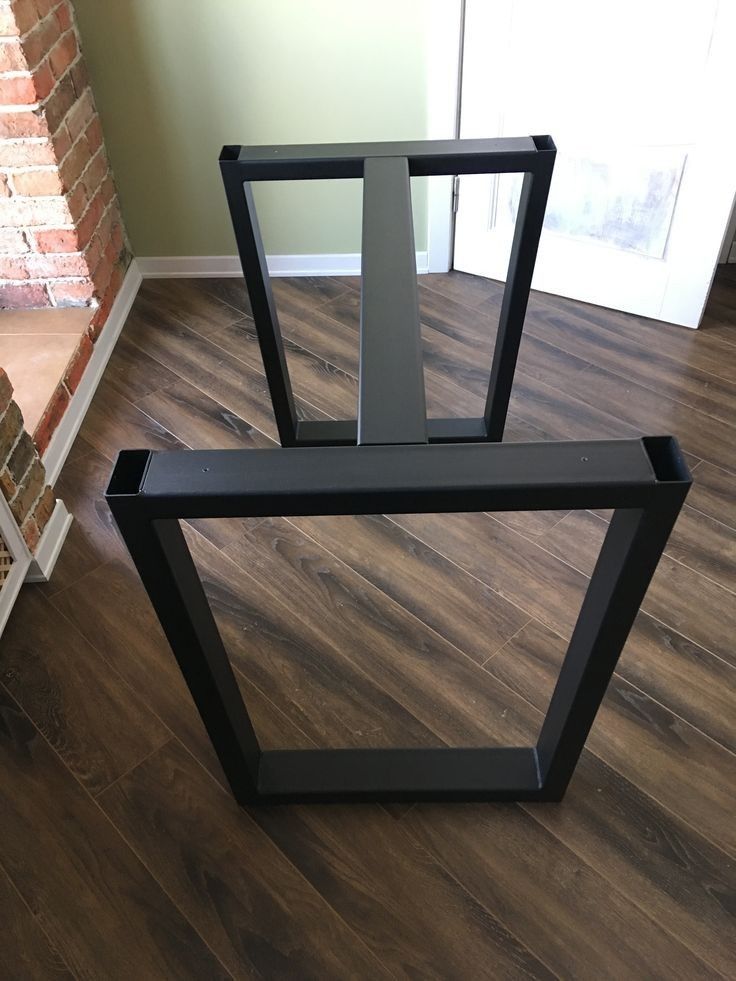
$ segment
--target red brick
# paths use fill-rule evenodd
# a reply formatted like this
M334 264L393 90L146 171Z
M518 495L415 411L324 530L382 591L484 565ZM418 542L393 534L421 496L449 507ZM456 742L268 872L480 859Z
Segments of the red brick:
M0 254L13 254L15 255L29 251L29 246L25 234L21 229L12 228L10 229L0 229Z
M0 279L20 280L32 278L28 271L26 257L19 258L17 257L0 257Z
M0 199L0 226L17 227L24 227L37 225L56 226L70 224L70 212L64 197L23 198L15 197L6 200Z
M15 194L22 196L59 196L62 192L62 185L58 171L54 170L33 170L14 173L12 177L12 183Z
M62 161L72 147L73 142L68 132L66 125L62 123L53 134L52 138L55 157L55 161Z
M30 73L29 75L0 78L0 103L5 106L30 105L37 103L36 91Z
M94 104L92 96L91 89L87 88L79 97L75 105L71 108L67 122L67 126L71 136L74 141L82 134L95 114Z
M96 296L104 298L105 294L113 272L114 264L114 257L109 256L106 251L92 274Z
M33 460L36 456L36 450L31 438L27 432L23 429L7 462L7 469L14 482L17 484L21 483Z
M100 241L101 245L101 255L107 249L112 237L112 222L111 209L108 208L98 226L96 234Z
M23 522L43 490L45 483L45 471L39 459L35 458L26 474L13 499L9 502L11 510L19 525Z
M6 257L0 256L0 278L20 280L25 279L35 280L68 277L80 278L89 276L89 268L83 256L78 253L42 254L38 255L31 253L18 257Z
M79 99L90 84L90 80L85 61L81 56L73 64L70 71L76 95Z
M48 15L58 4L58 0L34 0L34 4L39 18L42 19Z
M104 150L102 147L90 162L84 173L82 178L88 193L90 200L101 185L108 172L109 168L108 161Z
M61 281L48 283L48 289L56 306L86 306L94 295L94 286L89 279L79 282L67 282Z
M34 111L21 111L0 112L0 139L21 139L31 137L47 137L49 133L45 120L42 115Z
M0 71L23 71L27 70L27 64L21 43L18 39L5 39L0 42Z
M20 32L13 12L8 3L3 3L0 7L0 36L8 37L18 35Z
M62 122L74 105L77 99L72 80L69 76L64 76L45 103L44 108L47 125L50 133L55 133ZM67 123L70 135L73 140L77 138Z
M32 516L35 521L40 533L42 534L56 506L56 499L53 491L51 487L47 485L38 501L32 511Z
M37 250L41 252L77 252L81 249L76 229L50 229L35 231L33 236Z
M82 377L85 368L89 361L94 349L92 341L87 334L84 334L66 372L64 379L64 383L71 394L74 394Z
M89 270L95 270L102 258L104 251L104 245L99 234L95 234L84 252L84 257Z
M125 260L117 263L114 267L111 279L102 302L95 313L89 329L90 334L95 342L98 338L108 319L113 303L120 290L131 258L126 255Z
M44 284L28 284L0 284L0 309L43 308L52 306Z
M57 9L55 15L59 28L62 33L66 31L71 27L73 18L69 4L65 0Z
M84 134L89 150L91 157L103 145L103 136L101 124L98 116L95 114L88 126Z
M48 60L44 60L34 69L33 76L33 82L36 95L38 101L43 101L49 96L53 89L56 81L53 74Z
M49 54L49 59L53 73L56 78L60 78L67 69L74 61L78 54L78 49L75 34L71 29L63 36L51 50Z
M0 367L0 415L2 415L6 410L13 393L13 387L5 370Z
M51 141L47 140L42 143L32 142L21 140L17 141L0 142L0 167L6 167L41 166L55 163L56 159Z
M74 145L61 162L60 169L62 180L66 189L71 190L74 186L90 160L88 145L85 139L80 139Z
M81 219L77 223L77 228L80 242L85 245L90 241L104 212L103 195L102 187L95 195Z
M29 516L23 523L20 530L27 546L31 552L35 551L38 545L40 538L40 532L33 516Z
M60 36L59 26L56 18L51 18L42 22L23 39L22 43L29 66L34 67L45 57L58 40Z
M108 174L101 187L102 198L104 207L107 207L113 200L115 196L115 185L111 174L108 170Z
M23 421L21 412L16 402L11 400L0 420L0 461L6 462L23 428Z
M36 26L40 19L33 0L14 0L13 7L13 11L17 25L21 35L23 35Z
M33 439L40 457L42 456L48 446L51 438L69 404L69 394L63 385L59 385L51 399L33 435Z
M6 468L2 468L0 471L0 491L7 502L10 501L15 495L17 491L17 486Z
M74 223L78 223L86 210L89 203L89 198L86 187L82 181L78 181L72 192L67 195L67 203L70 214ZM83 244L86 244L86 238Z

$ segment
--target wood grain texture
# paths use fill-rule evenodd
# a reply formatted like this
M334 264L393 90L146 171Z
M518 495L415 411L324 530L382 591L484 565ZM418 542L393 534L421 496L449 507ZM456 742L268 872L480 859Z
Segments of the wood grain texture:
M56 981L72 981L73 977L59 954L42 930L38 922L4 872L0 868L0 908L3 912L3 974L6 981L19 981L56 979Z
M102 494L119 448L274 447L276 432L244 285L238 278L145 282L57 487L76 518L52 584L24 589L0 651L6 680L37 726L4 688L0 719L0 900L8 909L2 976L166 979L235 977L689 978L736 976L736 911L734 618L736 275L718 275L702 331L692 332L538 293L531 298L505 439L518 441L625 436L674 429L686 445L696 481L628 642L565 801L561 805L267 808L241 812L234 806L213 751L143 589L112 524ZM526 514L215 520L184 525L262 746L281 747L530 743L538 730L609 513L535 512ZM274 280L274 290L303 417L351 416L356 392L360 279ZM431 415L470 415L482 404L503 285L455 273L420 278L427 399Z
M312 887L247 813L238 807L229 794L211 780L184 749L172 742L102 796L101 805L127 838L134 838L142 858L185 916L208 941L215 954L235 977L286 979L342 979L346 977L390 977L357 936L326 902L324 895Z
M498 910L505 926L532 949L543 950L547 965L559 977L589 977L618 979L626 977L673 979L712 978L718 975L616 889L523 810L515 805L460 806L451 810L442 806L416 805L402 820L420 843L488 908Z
M289 519L291 523L384 592L416 617L480 664L489 658L529 619L528 615L451 562L383 516L370 515Z
M732 818L736 805L736 756L718 745L628 682L614 675L587 742L589 749L628 779L704 835L736 857L736 830ZM487 666L488 671L506 683L541 711L545 711L552 693L567 644L549 629L538 624L530 624L523 628Z
M15 616L3 636L0 658L0 679L72 772L92 793L99 792L165 742L169 734L143 701L127 688L120 675L105 662L71 623L38 592L29 589L20 596Z
M225 548L225 552L299 612L299 617L327 642L338 644L341 656L369 677L448 745L526 745L536 737L538 722L524 702L503 686L491 681L491 677L463 653L451 645L283 519L266 519L253 527L250 535Z
M179 979L228 978L228 974L95 803L78 784L8 694L0 686L0 811L3 823L2 865L12 882L74 975L89 978L175 978Z
M400 825L381 808L371 805L356 807L344 806L259 809L253 816L305 876L384 962L394 977L438 979L468 977L483 979L510 978L550 978L554 976L472 893L468 891Z

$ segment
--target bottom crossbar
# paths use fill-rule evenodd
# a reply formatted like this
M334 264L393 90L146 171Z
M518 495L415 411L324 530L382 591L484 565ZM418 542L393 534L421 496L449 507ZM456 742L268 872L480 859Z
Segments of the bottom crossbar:
M257 802L472 800L543 800L535 748L440 748L300 750L275 750L262 752L260 759Z

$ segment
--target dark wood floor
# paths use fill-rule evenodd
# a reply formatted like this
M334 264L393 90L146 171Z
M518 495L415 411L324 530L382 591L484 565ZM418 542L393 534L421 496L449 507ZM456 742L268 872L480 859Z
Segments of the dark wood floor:
M736 730L736 275L720 273L702 332L692 332L552 297L533 296L513 395L507 439L542 440L675 432L687 453L696 482L638 619L566 799L561 805L321 806L240 810L235 806L101 496L113 460L120 447L260 447L273 445L275 430L243 286L239 280L149 281L143 287L57 488L77 518L51 584L23 589L3 641L0 659L0 903L3 909L2 977L375 979L388 977L459 979L539 977L632 979L736 977ZM521 743L534 739L607 518L607 513L552 513L198 522L186 531L263 742L269 747ZM310 418L353 415L356 403L358 282L300 279L275 282L300 410ZM478 414L499 305L498 285L459 274L421 278L428 404L433 415Z

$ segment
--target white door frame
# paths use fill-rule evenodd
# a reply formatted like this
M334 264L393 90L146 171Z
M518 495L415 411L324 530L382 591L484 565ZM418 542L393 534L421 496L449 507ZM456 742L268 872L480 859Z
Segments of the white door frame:
M429 0L427 14L429 26L427 41L427 139L455 139L458 134L464 11L464 0ZM454 236L454 218L452 204L452 176L428 178L428 214L427 237L428 272L447 272L451 268Z
M459 136L460 105L462 78L462 54L464 35L465 0L430 0L428 6L429 30L427 43L428 86L427 101L428 139L453 139ZM452 200L452 178L431 178L428 193L428 222L427 251L429 272L447 272L451 268L454 242L454 218ZM723 157L728 168L736 151L733 127L723 125L722 115L716 105L703 106L705 115L713 116L712 128L720 127L724 137ZM736 219L736 202L731 198L733 212L725 230L717 261L736 261L736 243L733 239L732 225ZM736 25L736 14L731 4L720 2L718 16L722 25ZM711 71L724 73L724 66L730 64L722 53L711 62ZM700 216L700 221L720 226L723 218L709 210L709 214ZM724 28L718 32L718 45L723 48L731 34ZM670 312L666 303L659 316L666 321ZM721 166L718 183L723 184L725 177ZM720 187L721 198L729 193L728 188ZM701 257L700 262L709 263L712 257ZM678 295L670 302L683 302ZM720 85L712 85L717 92ZM700 309L701 317L704 305Z

